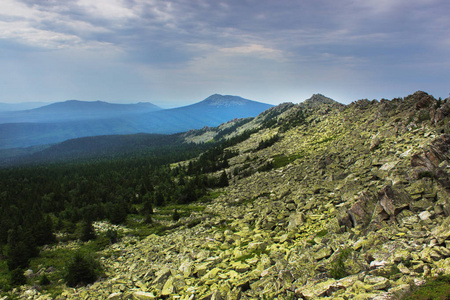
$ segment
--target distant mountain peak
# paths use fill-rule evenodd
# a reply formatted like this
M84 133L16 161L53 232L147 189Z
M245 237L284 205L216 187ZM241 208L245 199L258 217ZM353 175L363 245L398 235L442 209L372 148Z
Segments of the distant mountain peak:
M107 102L99 100L93 101L71 100L65 100L67 101L53 103L45 106L40 107L36 109L37 111L56 110L60 110L64 111L68 110L73 111L88 111L109 112L113 111L118 112L130 111L134 110L139 111L139 109L144 108L150 109L155 111L160 109L159 107L149 102L141 102L134 104L120 104Z
M201 101L200 103L205 105L216 106L222 106L226 107L235 106L240 106L256 101L249 100L238 96L228 95L214 94Z
M324 104L339 104L338 102L330 98L323 95L323 94L317 93L319 94L313 94L310 98L305 100L303 103L306 105L315 107L316 106Z

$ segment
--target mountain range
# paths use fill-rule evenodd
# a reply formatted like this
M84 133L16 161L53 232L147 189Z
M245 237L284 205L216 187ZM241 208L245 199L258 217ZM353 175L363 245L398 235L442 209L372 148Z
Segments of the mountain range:
M187 106L170 109L162 109L150 103L124 104L113 104L99 101L91 102L72 100L52 104L30 110L0 113L0 149L20 148L57 143L70 139L82 137L104 135L144 133L170 134L210 126L215 126L236 118L252 117L271 107L272 105L250 100L235 96L215 94L200 102Z
M161 108L149 102L132 104L117 104L100 101L90 101L68 100L67 101L54 103L35 108L33 109L7 112L0 112L0 123L38 123L59 122L63 122L79 120L108 119L107 118L126 116L131 114L151 112L161 110Z

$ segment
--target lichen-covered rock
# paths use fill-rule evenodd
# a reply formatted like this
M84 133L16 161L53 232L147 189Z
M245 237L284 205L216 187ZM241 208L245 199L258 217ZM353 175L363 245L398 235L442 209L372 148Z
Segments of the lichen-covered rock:
M345 287L337 282L333 279L329 279L322 282L312 282L303 287L296 290L295 294L304 299L315 299L319 297L328 297L332 295L336 291L340 289L344 289Z
M390 287L390 282L387 278L379 276L371 276L369 275L364 278L364 282L369 285L370 285L370 288L368 289L379 290L383 290L389 287Z
M132 299L141 300L148 300L157 299L157 298L153 293L138 291L134 292L132 292Z

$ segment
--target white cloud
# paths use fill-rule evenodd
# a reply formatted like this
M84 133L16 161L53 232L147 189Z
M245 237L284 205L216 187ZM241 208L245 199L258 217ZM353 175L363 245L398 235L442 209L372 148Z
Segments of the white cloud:
M28 22L19 21L17 22L8 22L0 21L0 36L4 39L12 39L22 43L38 47L51 49L53 48L68 47L66 46L80 43L80 39L76 36L58 33L56 32L41 30L31 27Z
M281 61L284 57L282 51L277 49L265 47L264 45L256 44L252 44L248 45L226 48L221 48L219 51L225 55L232 56L241 55L250 56L250 55L254 58L259 58L277 60Z
M0 18L4 18L17 17L22 19L33 18L35 17L35 11L24 4L20 2L13 0L4 0L0 1Z
M96 18L102 18L111 20L115 20L117 22L124 20L132 19L137 17L136 12L129 8L124 1L120 0L94 0L96 1L88 0L78 0L75 5L82 9L88 14Z
M94 40L85 39L83 35L95 33L108 32L107 28L95 25L85 21L72 19L69 15L65 15L61 12L65 10L60 6L56 6L48 8L37 5L29 6L21 2L13 0L2 0L0 3L0 35L0 39L9 40L33 47L48 49L58 49L75 47L81 49L90 49L109 48L114 45L108 42L102 42ZM113 9L106 8L107 13L112 13ZM115 16L123 14L116 13Z

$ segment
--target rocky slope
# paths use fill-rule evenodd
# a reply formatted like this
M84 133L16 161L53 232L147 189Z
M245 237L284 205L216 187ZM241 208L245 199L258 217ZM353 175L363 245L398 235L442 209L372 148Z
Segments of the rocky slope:
M65 287L58 299L318 299L398 299L413 287L422 283L430 276L450 273L450 153L450 101L438 101L424 92L417 92L403 99L373 101L361 100L345 106L331 101L319 101L323 96L318 95L300 104L282 104L239 126L229 136L251 129L255 132L246 140L233 147L241 154L232 158L227 171L231 185L220 190L220 195L210 202L202 204L207 208L177 221L178 227L162 236L151 235L141 240L130 236L104 250L101 261L106 270L106 277L89 286L74 289ZM28 299L50 299L49 295L42 294L27 286L17 293ZM218 132L205 130L202 134L210 139ZM261 142L277 136L273 144L261 146ZM228 128L233 124L224 124L221 128Z

